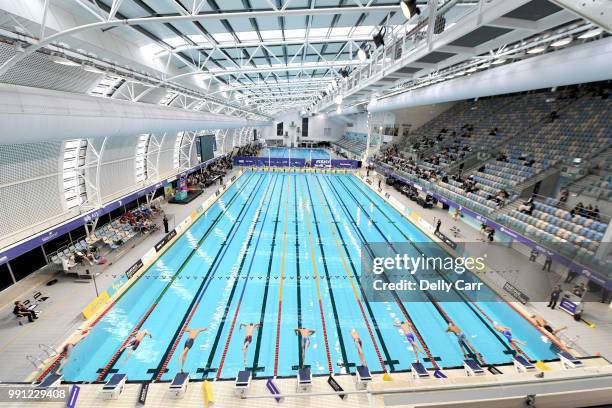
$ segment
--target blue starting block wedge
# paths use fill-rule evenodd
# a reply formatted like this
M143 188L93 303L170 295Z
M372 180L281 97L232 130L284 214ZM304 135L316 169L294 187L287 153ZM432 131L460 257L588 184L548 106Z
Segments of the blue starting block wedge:
M46 389L55 387L59 386L63 377L60 374L54 373L49 375L35 388L42 389Z
M430 377L430 373L428 371L423 365L424 364L416 362L411 364L412 369L411 370L412 377L415 379L419 379L428 378Z
M297 392L307 392L311 391L312 387L312 376L311 369L307 367L298 369L297 380Z
M251 381L252 377L252 373L247 370L239 371L239 372L235 380L235 385L234 394L241 398L246 398Z
M371 372L368 367L364 366L356 366L356 388L359 390L363 390L367 389L368 385L372 380Z
M170 392L174 394L176 398L177 397L183 397L187 389L187 386L190 379L189 373L180 372L176 374L171 383L169 387Z
M515 355L513 359L514 366L517 372L519 373L523 373L536 371L536 367L528 360L523 356L521 355Z
M102 386L102 393L105 399L118 399L123 390L127 380L127 374L115 374Z
M276 403L280 403L283 399L280 395L281 395L280 389L278 387L273 381L272 379L268 379L266 383L266 386L270 393L275 396Z
M484 375L485 373L481 366L475 360L471 359L468 359L464 360L464 368L467 376L475 376Z
M448 378L444 372L438 369L434 371L434 377L440 379L444 379Z
M559 357L561 364L564 369L571 369L583 366L583 362L569 353L564 351L557 353L558 358Z

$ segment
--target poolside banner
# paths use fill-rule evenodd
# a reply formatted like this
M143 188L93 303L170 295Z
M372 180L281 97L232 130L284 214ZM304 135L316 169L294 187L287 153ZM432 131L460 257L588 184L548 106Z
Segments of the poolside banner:
M336 168L354 169L362 167L361 166L361 162L356 160L342 160L332 159L331 162L331 167Z
M94 316L105 304L109 301L110 297L107 291L104 291L85 308L82 312L83 317L87 320Z
M143 263L142 259L140 259L135 263L127 270L125 274L129 280L143 265Z
M513 297L523 304L527 304L529 301L529 297L524 293L510 283L506 281L505 285L504 283L503 289Z
M173 230L170 232L155 245L155 250L158 252L172 239L176 236L177 233L176 230Z
M330 168L331 166L331 160L329 159L315 159L311 160L311 166L317 168Z
M71 389L70 392L68 399L66 403L66 408L76 408L76 404L80 390L80 388L78 385L74 384Z
M150 382L144 382L146 383L142 383L139 391L138 398L138 403L141 405L145 405L147 397L150 384Z
M346 394L340 392L344 391L343 389L337 381L330 374L327 381L331 388L336 392L338 392L338 394L337 394L340 399L344 400L347 396Z

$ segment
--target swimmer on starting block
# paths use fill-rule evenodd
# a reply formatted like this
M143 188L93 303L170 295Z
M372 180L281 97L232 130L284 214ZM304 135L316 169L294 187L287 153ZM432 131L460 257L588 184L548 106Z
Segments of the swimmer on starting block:
M517 344L525 346L527 343L517 339L513 337L512 333L511 328L500 325L496 322L494 322L494 328L504 336L508 341L513 349L520 354L524 354L520 348Z
M394 324L394 326L400 328L403 332L406 338L410 344L412 348L415 355L416 361L417 363L420 362L419 357L419 351L425 354L425 352L416 342L411 326L407 322L403 321L402 322Z
M304 366L305 356L306 350L310 344L310 336L315 333L315 331L307 328L297 328L294 330L296 335L300 336L301 354L301 358L302 364L301 362L302 369Z
M353 339L357 349L359 357L363 367L367 367L367 364L365 360L363 349L363 345L359 335L355 329L351 329L350 334Z
M460 329L455 324L451 322L448 326L446 332L455 334L458 343L465 358L467 359L468 355L466 347L473 351L476 356L482 361L483 359L480 353L478 353L468 339L464 332Z
M245 328L245 337L243 345L244 365L245 370L246 368L246 361L247 351L249 346L252 341L253 334L255 330L261 327L261 325L257 323L258 324L248 323L240 323L239 329Z
M127 347L131 348L131 349L126 356L122 364L126 362L138 347L142 341L146 336L152 338L152 336L148 330L144 329L144 330L138 332L133 336L120 348L120 352L124 351Z
M186 360L187 355L194 343L195 338L202 332L207 330L207 328L199 328L197 329L187 328L184 333L188 333L188 337L184 345L184 349L179 357L179 361L181 362L181 372L184 372L184 367Z
M56 372L57 375L61 375L61 372L63 368L68 361L69 356L76 345L78 343L90 334L90 329L82 329L77 331L66 343L63 347L60 353L64 353L64 357L59 367Z

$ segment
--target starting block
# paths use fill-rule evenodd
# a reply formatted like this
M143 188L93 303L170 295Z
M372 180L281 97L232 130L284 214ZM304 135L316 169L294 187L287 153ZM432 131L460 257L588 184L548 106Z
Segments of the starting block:
M485 373L481 366L474 360L472 359L465 359L463 365L467 376L475 376L484 375Z
M424 367L422 363L420 363L416 362L411 364L411 372L412 376L414 379L418 379L429 378L430 374L426 368Z
M561 364L564 369L571 369L584 366L581 360L573 356L570 353L563 351L557 354L558 358L559 357Z
M311 391L312 387L312 374L310 368L307 367L298 369L297 380L297 392L307 392Z
M359 390L363 390L367 389L368 385L372 380L371 373L368 367L362 366L356 366L356 388Z
M45 389L57 387L59 386L63 377L60 374L54 373L46 377L36 388L39 389Z
M187 386L190 379L189 373L180 372L176 374L174 378L169 387L169 391L176 397L183 397L187 389Z
M520 373L524 373L536 371L536 367L529 361L524 357L521 355L515 355L513 359L514 366L517 372Z
M102 389L102 393L105 399L118 399L123 390L127 380L127 374L114 374L104 385Z
M247 393L249 388L252 377L252 373L247 370L239 371L239 372L236 378L235 383L234 395L235 395L241 398L246 398Z

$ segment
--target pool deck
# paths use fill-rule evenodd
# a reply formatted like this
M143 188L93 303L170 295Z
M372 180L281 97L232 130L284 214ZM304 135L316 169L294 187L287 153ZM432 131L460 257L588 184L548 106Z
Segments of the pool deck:
M373 375L367 390L357 390L355 376L336 376L335 380L348 395L341 400L328 384L325 376L313 378L311 391L307 393L296 393L296 378L275 379L275 384L285 398L279 405L267 390L265 381L252 381L245 399L234 396L234 381L214 381L209 384L214 398L214 407L252 407L263 408L285 406L300 408L341 407L350 408L396 406L409 407L452 406L448 404L439 405L434 401L456 400L461 401L452 407L491 407L494 399L499 398L499 389L503 388L508 397L494 402L496 408L523 406L524 395L537 393L538 407L575 407L586 401L599 404L609 403L609 394L612 389L612 367L601 359L587 359L583 368L568 370L561 369L558 363L550 363L551 369L543 378L535 378L533 373L517 373L512 366L501 367L502 375L494 375L488 372L479 377L467 377L463 369L445 370L448 379L413 379L409 373L394 373L391 381L384 381L381 375ZM191 408L206 407L201 381L189 383L183 398L177 398L168 391L169 383L150 383L146 400L146 407ZM93 407L122 408L143 406L138 402L141 383L128 383L117 400L105 400L101 392L102 384L81 384L76 407ZM45 408L65 407L65 403L45 402ZM22 407L22 403L3 403L4 408Z
M40 289L50 299L40 305L41 315L37 322L18 326L11 312L14 296L0 295L2 314L0 322L0 357L3 362L0 372L0 382L23 382L32 372L34 368L26 359L26 355L42 355L39 344L57 347L84 321L79 312L95 297L93 282L78 283L72 278L60 276L58 283L50 287L43 286L50 276L28 276L22 285L25 295ZM568 326L563 337L576 342L575 350L581 355L594 355L598 353L612 361L612 350L609 346L612 335L612 310L606 305L596 302L589 303L584 317L596 324L596 328L591 328L583 323L574 321L568 314L560 310L550 311L544 302L533 302L524 307L531 313L537 313L550 322L553 327ZM504 264L532 272L520 275L534 280L514 282L521 287L546 284L562 280L563 271L555 271L559 274L548 274L541 271L541 264L528 262L528 254L519 253L514 249L490 248L499 252L489 263L493 268L503 268ZM110 265L98 267L97 284L101 291L113 281L114 276L122 273L154 245L164 233L159 231L149 235L136 246ZM432 224L434 216L442 220L442 232L451 236L450 228L457 224L461 230L460 240L476 242L479 233L461 221L454 221L447 212L439 209L426 210L409 200L394 189L383 184L384 191L417 212ZM152 387L150 397L154 402L149 406L202 406L202 395L198 385L190 387L190 393L194 393L193 399L174 405L166 401L165 390L168 385L159 384ZM135 385L128 386L122 401L132 395L132 402L128 404L111 405L99 400L99 385L88 385L83 387L81 398L90 402L84 406L134 406L134 398L139 388ZM215 191L218 186L211 186L201 197L186 205L167 204L164 208L167 214L174 215L176 224L188 216L198 205ZM227 398L232 400L231 406L243 406L242 401L231 396L232 382L224 381L215 386L219 402ZM365 396L354 395L341 405L348 406L367 406L368 402ZM306 399L317 407L329 397L335 406L340 401L337 396ZM345 389L353 389L350 376L338 376L340 384L350 381ZM274 400L257 400L257 406L276 406ZM290 389L294 387L294 380L282 380L282 388ZM265 390L265 381L254 381L254 388ZM330 390L324 380L315 379L315 390L320 381L320 387ZM600 370L607 370L605 360L586 360L599 361ZM408 373L400 373L393 377L410 378ZM401 385L394 380L394 387ZM293 406L310 406L301 404Z

